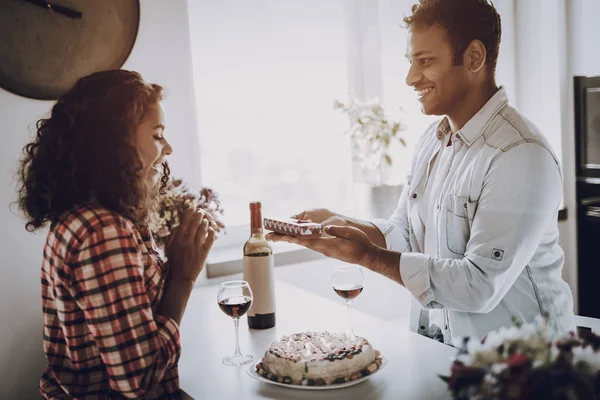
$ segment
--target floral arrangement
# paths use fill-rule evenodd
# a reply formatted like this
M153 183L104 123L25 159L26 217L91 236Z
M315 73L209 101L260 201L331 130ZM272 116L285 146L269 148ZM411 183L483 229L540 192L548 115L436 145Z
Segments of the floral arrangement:
M345 104L337 99L334 103L334 109L340 110L347 115L350 121L350 128L345 132L349 135L354 151L354 158L360 162L367 170L380 171L383 167L392 165L392 158L389 151L392 143L396 142L406 147L406 141L400 136L400 132L407 129L400 121L393 120L387 116L378 98L367 98L363 99L357 98Z
M220 204L217 193L208 187L204 187L197 191L193 191L180 179L171 179L168 184L165 195L161 195L155 218L150 222L150 229L157 245L160 249L164 250L170 233L172 229L179 225L181 214L190 206L194 205L199 209L205 210L211 215L216 225L217 232L220 232L226 228L222 220L224 211Z
M483 341L463 339L455 340L454 345L460 349L451 369L450 377L440 376L448 385L455 400L523 400L527 399L540 400L589 400L600 399L600 336L590 332L581 331L578 335L572 332L566 337L554 341L548 337L546 327L541 318L532 324L501 329L487 335Z

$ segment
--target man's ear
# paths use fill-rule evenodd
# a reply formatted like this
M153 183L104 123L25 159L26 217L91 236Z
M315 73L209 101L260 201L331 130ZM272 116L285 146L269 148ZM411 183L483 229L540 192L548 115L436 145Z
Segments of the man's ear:
M487 55L486 48L480 40L473 40L469 45L465 51L463 55L463 63L471 72L476 73L480 71L484 67Z

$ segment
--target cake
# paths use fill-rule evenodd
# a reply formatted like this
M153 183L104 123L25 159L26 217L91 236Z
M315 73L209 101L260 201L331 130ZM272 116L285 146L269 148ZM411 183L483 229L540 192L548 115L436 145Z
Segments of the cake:
M261 360L256 366L256 370L259 375L276 382L288 384L309 386L334 384L348 382L373 373L382 366L382 360L378 351L363 337L323 332L304 332L283 337L269 346Z

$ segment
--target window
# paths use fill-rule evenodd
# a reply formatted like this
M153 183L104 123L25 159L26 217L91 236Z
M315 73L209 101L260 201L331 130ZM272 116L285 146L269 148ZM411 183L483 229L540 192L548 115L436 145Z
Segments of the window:
M200 136L201 172L203 183L213 186L218 193L225 209L226 224L230 227L249 224L248 202L257 200L262 202L264 216L284 217L311 207L328 207L343 213L352 213L354 205L349 140L342 134L348 122L333 109L333 100L346 97L348 85L346 70L346 47L343 0L327 1L286 1L274 0L252 1L230 1L195 0L189 2L190 24L198 123Z

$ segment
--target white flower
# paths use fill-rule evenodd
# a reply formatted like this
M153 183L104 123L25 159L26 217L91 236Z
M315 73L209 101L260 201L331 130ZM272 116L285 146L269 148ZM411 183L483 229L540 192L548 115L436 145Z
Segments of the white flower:
M533 368L538 368L545 364L545 361L543 360L535 360L532 365L533 365Z
M504 341L504 339L501 334L502 333L495 331L489 332L482 346L482 350L491 350L496 348L501 345Z
M536 335L537 331L536 326L533 324L526 324L522 326L521 331L522 335L525 337L530 337Z
M455 348L459 348L460 349L463 347L464 343L464 338L462 337L456 337L452 339L452 344Z
M588 364L592 369L595 373L600 370L600 352L595 352L591 346L584 347L575 347L572 349L573 355L573 363L576 364L579 362L583 362Z
M500 374L501 372L507 368L507 365L503 363L497 363L499 364L494 364L491 368L492 373L496 374Z
M522 336L526 337L530 335L522 335L523 332L520 332L516 325L504 330L503 335L505 340L515 340Z
M482 344L477 340L469 340L467 344L467 349L468 353L473 354L481 350L483 350Z

